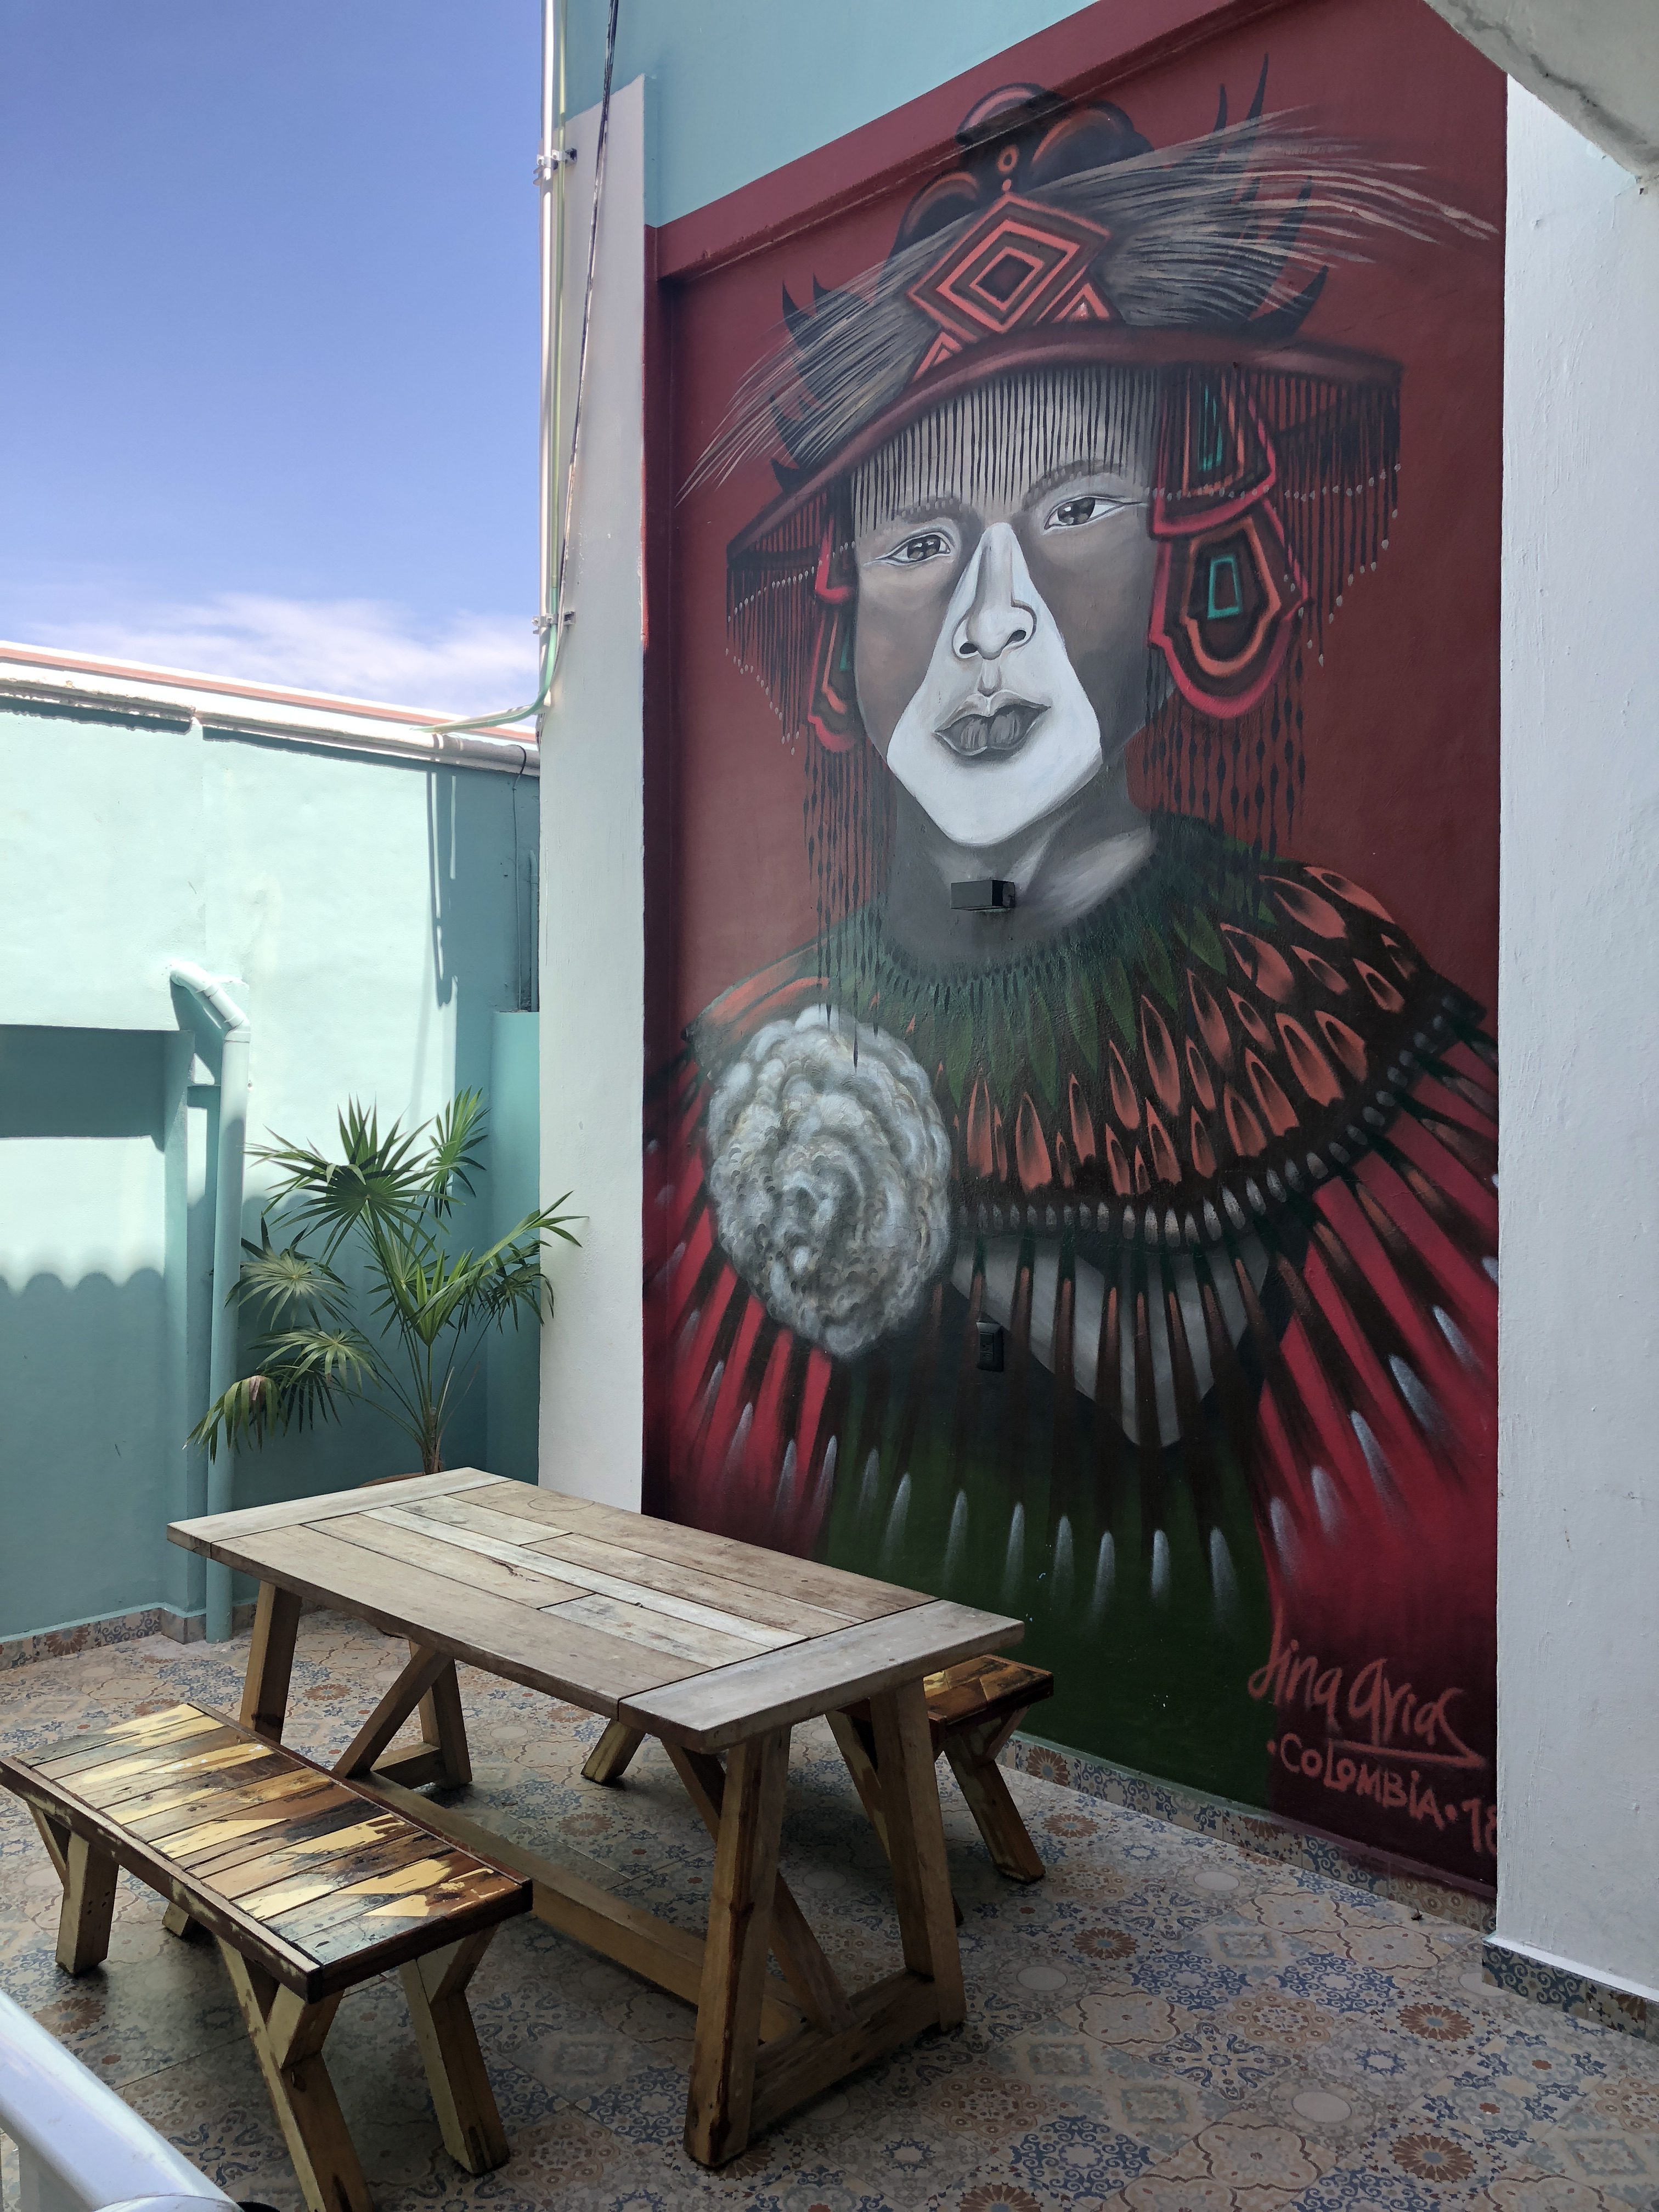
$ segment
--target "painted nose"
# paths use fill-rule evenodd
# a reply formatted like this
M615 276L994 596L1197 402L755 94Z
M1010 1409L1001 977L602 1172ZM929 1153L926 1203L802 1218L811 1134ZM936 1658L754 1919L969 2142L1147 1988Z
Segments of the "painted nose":
M975 555L970 600L957 625L952 641L954 653L961 660L994 663L1007 651L1029 641L1036 629L1035 593L1015 535L1008 524L998 523L984 532Z

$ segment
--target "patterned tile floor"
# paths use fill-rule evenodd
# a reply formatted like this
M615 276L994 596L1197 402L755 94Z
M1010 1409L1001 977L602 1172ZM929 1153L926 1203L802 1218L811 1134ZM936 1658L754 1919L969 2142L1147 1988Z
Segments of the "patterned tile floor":
M342 2100L380 2207L753 2208L753 2212L1407 2212L1451 2203L1522 2212L1613 2212L1659 2206L1659 2046L1534 2005L1483 1983L1476 1933L1023 1774L1012 1780L1050 1871L1030 1891L999 1881L950 1782L945 1810L969 1994L965 2029L922 2041L794 2116L717 2175L694 2167L680 2150L690 2011L529 1919L504 1929L474 1985L476 2016L514 2155L497 2175L470 2182L443 2154L395 1978L348 1998L329 2046ZM24 1808L0 1795L0 1982L236 2197L292 2208L299 2199L246 2039L212 1950L166 1937L155 1898L125 1881L108 1966L74 1984L52 1962L58 1887ZM711 1871L708 1844L660 1752L649 1747L622 1793L598 1792L578 1775L598 1721L463 1669L480 1803L502 1831L552 1841L643 1902L693 1925ZM888 1969L896 1942L878 1851L824 1729L799 1730L786 1864L842 1976L862 1982ZM233 1704L247 1644L184 1647L157 1638L21 1668L4 1679L0 1738L15 1748L183 1697ZM290 1740L314 1755L338 1751L402 1660L402 1648L356 1624L315 1613L302 1623Z

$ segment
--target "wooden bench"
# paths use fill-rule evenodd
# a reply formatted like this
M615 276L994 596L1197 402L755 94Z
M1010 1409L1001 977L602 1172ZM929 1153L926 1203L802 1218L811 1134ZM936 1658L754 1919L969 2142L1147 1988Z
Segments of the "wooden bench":
M1032 1705L1053 1694L1053 1675L1045 1670L991 1654L967 1659L923 1680L933 1754L945 1753L996 1867L1009 1879L1026 1884L1042 1879L1045 1869L997 1764L998 1753ZM889 1838L869 1704L859 1703L827 1718L884 1850ZM617 1721L606 1729L581 1771L586 1779L604 1785L618 1782L643 1741L643 1734Z
M466 2001L465 1989L501 1921L530 1909L532 1887L305 1759L210 1710L185 1703L20 1756L0 1756L0 1781L28 1802L64 1887L56 1957L65 1972L78 1975L103 1960L108 1949L118 1869L125 1869L170 1900L169 1924L199 1923L217 1939L310 2212L370 2212L372 2202L322 2058L322 2046L344 1992L394 1966L399 1968L447 2148L470 2174L501 2166L508 2153Z

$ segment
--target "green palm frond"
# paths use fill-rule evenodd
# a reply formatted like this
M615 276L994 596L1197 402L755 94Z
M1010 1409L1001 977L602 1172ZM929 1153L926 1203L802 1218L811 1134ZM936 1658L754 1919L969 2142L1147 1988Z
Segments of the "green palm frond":
M337 1125L343 1158L334 1161L315 1148L280 1139L274 1146L255 1148L252 1156L276 1167L280 1173L267 1210L282 1209L300 1231L319 1229L324 1237L324 1257L331 1261L348 1234L356 1227L404 1220L418 1211L426 1194L427 1169L420 1151L420 1130L406 1135L395 1120L382 1133L375 1109L364 1109L355 1099L340 1114Z
M345 1281L327 1262L295 1244L273 1245L267 1221L261 1220L259 1243L243 1240L244 1262L231 1296L239 1304L252 1310L264 1327L270 1329L306 1316L338 1322L345 1319L349 1291Z
M282 1331L262 1339L256 1349L263 1356L258 1371L236 1382L210 1407L188 1438L216 1457L222 1437L229 1449L245 1443L262 1443L268 1435L339 1417L342 1402L358 1398L383 1378L372 1346L358 1332L347 1327L332 1329L298 1328Z
M446 1217L458 1189L468 1195L475 1194L472 1176L482 1171L484 1163L480 1148L487 1131L487 1110L483 1092L474 1089L459 1092L432 1121L427 1165L427 1194L435 1218Z

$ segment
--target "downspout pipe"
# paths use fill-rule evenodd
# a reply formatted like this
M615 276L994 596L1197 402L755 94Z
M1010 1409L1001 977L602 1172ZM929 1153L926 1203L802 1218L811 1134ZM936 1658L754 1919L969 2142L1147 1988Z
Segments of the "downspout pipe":
M172 963L170 981L193 998L220 1031L221 1047L214 1202L214 1254L210 1315L209 1404L216 1402L237 1378L238 1310L230 1298L241 1267L241 1225L251 1024L246 1012L218 979L190 962ZM210 1559L205 1566L206 1640L223 1643L232 1635L232 1582L229 1566ZM222 1438L219 1451L208 1463L207 1509L210 1515L228 1511L233 1504L234 1456L227 1439Z

